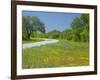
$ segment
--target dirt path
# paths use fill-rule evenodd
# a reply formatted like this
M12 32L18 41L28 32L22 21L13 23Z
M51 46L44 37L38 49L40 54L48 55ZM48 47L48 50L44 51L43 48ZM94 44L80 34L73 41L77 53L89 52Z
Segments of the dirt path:
M23 49L28 48L30 48L36 46L40 46L48 44L56 43L60 40L54 39L43 39L43 41L31 43L27 43L23 44Z

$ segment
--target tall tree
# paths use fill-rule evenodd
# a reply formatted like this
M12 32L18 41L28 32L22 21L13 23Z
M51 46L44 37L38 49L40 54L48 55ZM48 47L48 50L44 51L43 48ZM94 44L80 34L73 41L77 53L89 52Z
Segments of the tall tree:
M71 26L73 34L73 40L76 41L89 41L89 14L82 14L79 18L75 18L72 22Z
M32 32L36 32L39 31L43 33L45 33L45 26L43 22L41 22L39 18L35 16L29 17L31 16L23 16L22 19L22 23L23 29L24 31L22 32L26 32L27 36L26 34L27 39L30 39L30 37L32 33Z
M76 41L80 41L81 40L80 33L81 32L83 28L83 24L80 18L75 18L72 22L71 26L73 34L73 40Z
M48 32L49 39L50 38L59 38L60 36L60 34L61 32L57 30L55 30Z
M84 25L83 24L84 27L83 32L81 34L81 38L84 38L81 40L85 41L89 41L89 14L82 14L80 18L82 21Z

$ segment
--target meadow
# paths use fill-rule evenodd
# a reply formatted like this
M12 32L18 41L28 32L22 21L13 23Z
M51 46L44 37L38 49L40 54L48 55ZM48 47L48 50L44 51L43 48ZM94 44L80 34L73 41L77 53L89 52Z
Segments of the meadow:
M24 40L22 41L23 45L25 43L30 43L42 41L44 40L42 39L37 38L39 39L36 38L30 38L30 40Z
M86 42L78 42L70 41L63 39L59 39L59 42L58 43L50 44L45 45L36 47L28 48L21 50L23 51L22 56L22 67L23 69L34 68L46 68L59 67L80 66L88 66L89 64L89 48L88 44L90 43Z

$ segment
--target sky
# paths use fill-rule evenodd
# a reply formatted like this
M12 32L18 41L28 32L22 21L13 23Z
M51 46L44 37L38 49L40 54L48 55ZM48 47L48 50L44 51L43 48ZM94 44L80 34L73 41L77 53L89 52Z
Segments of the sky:
M62 31L66 29L70 29L70 26L74 18L79 17L82 15L79 13L69 13L65 12L67 13L61 12L50 12L36 11L22 11L22 16L37 16L45 25L46 32L49 32L53 30L57 30Z

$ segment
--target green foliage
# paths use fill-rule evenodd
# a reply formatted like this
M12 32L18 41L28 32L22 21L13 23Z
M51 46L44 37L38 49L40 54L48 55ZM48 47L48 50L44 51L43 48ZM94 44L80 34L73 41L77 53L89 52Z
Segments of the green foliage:
M26 40L27 38L27 34L25 30L25 28L23 28L22 33L22 40Z
M45 26L43 22L41 22L39 18L35 16L30 16L32 17L28 16L22 16L22 22L23 30L22 28L23 32L23 38L21 39L27 39L25 38L30 39L30 37L33 32L37 32L38 31L42 33L45 33Z
M76 18L72 21L71 26L72 27L70 28L75 29L79 28L83 26L82 22L80 18Z
M60 37L60 33L62 32L56 30L52 30L54 31L48 32L48 37L50 38L54 38L55 39Z
M49 38L48 34L44 33L46 34L37 34L37 37L42 38Z
M39 33L33 32L31 35L32 38L48 38L48 34L44 33Z
M89 41L89 14L82 14L79 18L75 18L72 22L71 26L73 34L73 36L72 40L75 41L82 41L86 42Z
M68 29L64 30L61 34L61 38L69 40L72 40L72 35L73 37L72 30L71 29Z
M81 39L83 42L89 41L89 34L87 30L82 30L84 31L80 33Z
M88 24L89 26L89 14L82 14L80 18L82 20L83 24Z

